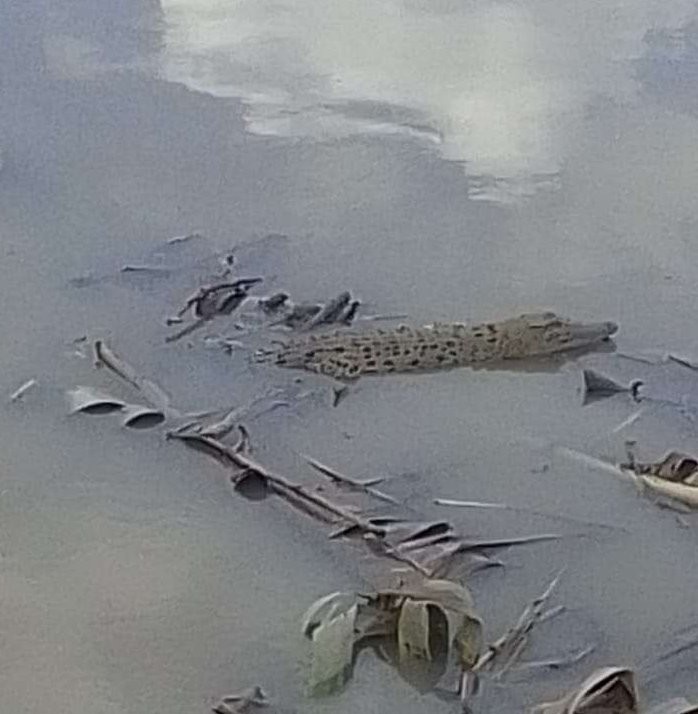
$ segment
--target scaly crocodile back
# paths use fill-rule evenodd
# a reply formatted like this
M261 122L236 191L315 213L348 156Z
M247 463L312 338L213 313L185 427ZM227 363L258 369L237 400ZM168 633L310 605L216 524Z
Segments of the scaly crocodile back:
M342 331L306 336L291 340L268 355L278 366L306 369L337 378L351 378L366 374L433 370L499 360L518 359L561 351L574 347L572 331L575 325L550 313L524 315L504 321L469 326L461 323L441 323L419 328L403 326L388 330ZM595 335L594 341L605 338L613 332Z

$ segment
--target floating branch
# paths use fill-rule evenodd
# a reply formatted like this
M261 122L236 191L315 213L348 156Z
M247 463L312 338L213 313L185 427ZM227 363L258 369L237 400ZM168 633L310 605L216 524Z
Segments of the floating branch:
M26 381L11 394L9 398L9 402L15 402L21 400L24 396L24 395L38 384L38 381L34 378L33 378Z
M399 504L396 499L372 487L384 481L383 477L361 481L357 481L349 477L342 474L309 456L301 455L310 466L330 479L336 484L344 486L350 490L363 492L380 500L394 504Z
M516 623L503 635L495 641L487 646L470 670L463 672L459 689L462 701L465 701L477 688L478 675L483 672L497 670L495 677L500 678L511 668L528 644L530 634L536 624L540 622L546 615L545 607L549 599L559 582L562 572L559 572L550 582L542 593L528 604L519 617Z
M178 332L166 338L166 342L174 342L200 328L207 322L220 315L230 315L246 298L250 289L262 281L261 277L242 278L233 282L229 281L202 287L187 299L184 306L177 312L176 319L181 320L186 313L191 310L194 321Z

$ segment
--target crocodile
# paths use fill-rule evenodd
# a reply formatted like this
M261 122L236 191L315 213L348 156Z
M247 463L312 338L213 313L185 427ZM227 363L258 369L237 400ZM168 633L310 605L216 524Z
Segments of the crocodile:
M364 331L337 331L294 338L274 348L258 352L258 361L272 362L281 367L303 369L338 379L353 379L365 374L425 371L542 356L591 346L608 340L619 329L615 322L584 323L572 321L550 312L520 315L503 321L469 325L461 323L437 323L421 327L399 326L392 329L376 329Z

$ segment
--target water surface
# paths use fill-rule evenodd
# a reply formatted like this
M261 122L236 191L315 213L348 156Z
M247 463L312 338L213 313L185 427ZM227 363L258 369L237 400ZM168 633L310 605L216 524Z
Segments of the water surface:
M152 435L121 430L115 420L67 417L62 392L77 383L111 384L76 352L75 338L106 337L145 372L157 376L186 410L235 403L294 378L191 343L166 345L163 319L207 273L194 267L160 281L104 280L77 287L72 278L116 273L123 264L147 261L172 236L200 229L212 253L271 233L289 236L284 248L250 259L249 270L270 275L299 299L322 300L346 287L381 312L407 312L413 322L504 317L522 310L550 308L576 318L619 321L618 349L698 353L695 317L697 144L695 7L689 2L615 2L581 8L575 3L274 2L124 2L95 9L89 4L32 0L0 10L2 97L0 104L0 274L4 335L0 348L6 394L33 376L40 386L0 412L0 573L3 610L0 696L5 711L202 713L224 692L258 682L295 711L453 711L453 705L418 691L389 666L364 652L351 687L335 700L309 703L302 698L304 663L297 618L312 599L334 589L362 587L370 565L360 551L329 544L322 529L271 500L253 504L233 496L219 466ZM563 564L568 566L559 597L572 610L567 622L539 633L536 656L569 647L566 628L599 644L592 658L568 673L542 677L502 694L510 710L557 693L597 665L640 662L674 631L695 621L694 533L623 484L552 454L546 443L565 444L602 457L620 458L625 438L635 438L648 457L676 447L698 450L695 423L669 410L653 411L624 430L613 431L635 408L621 397L581 408L577 361L533 372L469 371L363 380L338 409L310 401L254 422L256 454L294 476L303 475L297 452L307 452L356 476L389 474L387 488L424 516L446 517L479 536L580 529L537 517L446 512L428 504L434 496L501 501L619 527L503 554L509 568L475 577L471 584L491 636L497 635ZM672 669L645 694L698 696L691 670ZM657 392L693 391L692 375L642 368ZM585 357L583 362L628 378L638 373L612 353ZM327 383L307 376L308 387L327 391Z

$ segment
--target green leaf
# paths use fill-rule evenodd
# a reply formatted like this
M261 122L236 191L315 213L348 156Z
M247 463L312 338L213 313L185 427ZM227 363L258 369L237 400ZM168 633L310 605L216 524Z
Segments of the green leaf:
M482 621L473 613L467 614L463 614L460 624L456 629L453 641L460 667L464 670L468 670L472 668L479 657L483 644L483 626Z
M375 603L369 602L365 604L361 603L358 606L358 613L355 625L356 635L356 643L366 638L377 637L395 637L396 633L398 617L398 613L394 610L380 608Z
M431 661L432 655L429 644L430 630L429 605L425 602L420 602L408 599L402 605L398 621L398 647L400 662L410 658L414 658Z
M359 606L355 604L345 612L325 621L314 630L312 636L312 657L308 687L310 696L321 696L331 694L345 685L351 675L351 671L355 638L355 623Z
M356 596L351 593L338 591L329 594L318 599L307 609L302 618L301 629L303 633L306 637L311 637L314 630L324 622L335 617L343 611L347 611L356 601Z

